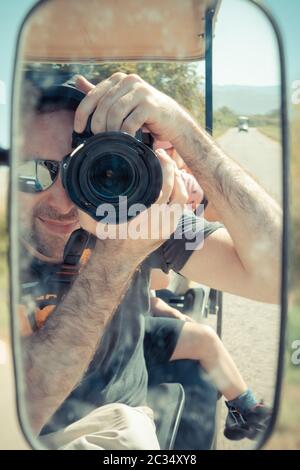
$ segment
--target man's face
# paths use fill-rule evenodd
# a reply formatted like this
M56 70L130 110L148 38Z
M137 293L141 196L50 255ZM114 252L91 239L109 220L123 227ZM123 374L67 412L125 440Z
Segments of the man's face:
M72 232L79 227L78 213L77 209L67 195L62 185L60 173L52 186L44 191L34 194L20 192L20 215L22 227L22 235L29 244L41 254L56 259L62 259L64 247ZM22 154L22 160L43 159L61 161L65 155L71 152L71 136L73 128L74 112L66 110L54 111L56 112L42 113L26 119L23 137Z

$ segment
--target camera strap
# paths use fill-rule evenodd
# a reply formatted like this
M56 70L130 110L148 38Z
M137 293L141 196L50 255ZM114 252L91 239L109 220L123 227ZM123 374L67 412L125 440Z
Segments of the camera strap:
M143 132L140 128L136 133L136 139L140 140L142 142L147 146L152 149L153 147L154 139L151 133L149 132Z
M63 262L59 264L46 263L38 259L37 257L33 258L29 270L26 270L24 282L22 282L20 299L19 312L21 327L21 334L28 335L37 330L42 326L50 314L55 310L57 306L68 292L82 268L87 262L95 245L96 238L81 228L72 233L65 247Z

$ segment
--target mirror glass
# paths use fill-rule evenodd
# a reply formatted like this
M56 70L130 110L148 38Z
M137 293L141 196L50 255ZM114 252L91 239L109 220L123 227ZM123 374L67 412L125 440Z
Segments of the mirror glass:
M225 152L251 174L256 181L281 205L282 197L282 152L280 110L280 70L277 49L274 42L274 34L266 20L254 7L246 2L231 0L223 4L217 23L214 50L214 134L218 143ZM266 403L272 403L274 392L275 375L277 371L276 359L278 348L280 306L257 302L224 293L223 300L223 327L222 338L243 374L246 380ZM219 439L220 447L226 449L245 448L246 442L233 443L224 438L221 431ZM221 415L226 419L226 408L222 407Z
M276 39L268 19L253 3L240 0L164 0L131 0L111 2L107 0L48 0L37 6L23 24L18 46L13 97L11 189L11 267L13 319L19 410L23 428L32 445L54 449L238 449L256 446L266 432L273 408L279 347L282 216L282 154L280 110L280 66ZM213 138L205 130L208 113L213 113ZM208 96L213 93L213 109ZM213 76L209 73L212 56Z

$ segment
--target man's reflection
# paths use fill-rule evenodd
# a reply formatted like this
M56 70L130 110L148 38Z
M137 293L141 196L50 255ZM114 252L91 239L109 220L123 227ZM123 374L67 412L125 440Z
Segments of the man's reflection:
M257 401L214 331L203 324L177 319L168 305L156 305L156 317L150 315L149 292L151 270L156 268L168 273L171 269L193 280L240 295L268 302L277 302L280 268L281 213L274 201L245 173L217 147L214 141L170 98L153 88L137 76L117 73L95 87L82 77L77 78L76 86L82 93L80 100L67 100L53 89L43 92L34 111L29 113L24 120L24 143L21 162L23 176L40 183L37 190L20 191L20 211L23 254L30 253L30 267L25 263L26 272L21 274L27 301L33 285L36 305L28 303L20 311L24 334L23 347L28 411L33 429L53 446L63 448L158 448L153 421L153 414L147 403L148 371L164 364L183 359L199 361L227 400L228 412L225 434L230 439L253 438L266 427L270 411ZM65 191L60 178L60 161L71 152L71 130L82 132L91 113L93 134L116 129L133 134L144 125L158 140L170 141L180 154L209 198L222 214L224 225L205 221L186 210L187 194L184 180L168 154L162 148L156 151L163 173L163 188L156 205L163 206L164 221L171 217L167 235L164 223L157 231L160 235L158 239L96 239L96 222L74 206ZM71 234L80 227L91 233L93 238L80 234L73 247ZM186 249L193 236L200 245L204 238L203 248ZM181 214L175 218L170 216L175 203L181 207ZM264 257L265 269L257 270L257 263ZM180 226L182 237L177 239L173 233ZM142 224L149 211L138 216ZM36 172L28 175L30 165ZM49 177L43 172L51 168Z

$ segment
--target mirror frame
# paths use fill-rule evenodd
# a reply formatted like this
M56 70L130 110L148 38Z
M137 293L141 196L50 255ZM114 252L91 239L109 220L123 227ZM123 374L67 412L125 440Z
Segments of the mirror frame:
M289 203L289 145L288 122L285 55L282 36L279 26L269 10L257 0L246 0L257 8L265 17L273 31L278 51L278 57L280 69L280 113L282 156L282 178L283 188L282 197L283 219L283 228L281 248L282 262L281 287L281 309L279 343L273 409L270 422L267 430L254 445L253 450L261 449L272 434L277 418L279 409L284 368L284 358L288 300L289 237L290 226ZM24 402L22 395L22 381L23 375L20 365L20 360L16 358L20 353L17 323L15 319L18 294L18 287L16 281L18 277L18 244L17 235L14 230L16 217L14 207L15 197L13 189L12 153L5 151L6 158L1 159L1 163L9 165L9 183L7 212L9 243L8 263L9 277L9 305L10 327L11 346L13 358L16 403L18 424L29 446L34 449L46 449L33 434L26 417ZM49 0L38 0L36 4L28 11L19 29L15 50L11 98L10 129L10 149L13 149L13 127L14 107L17 100L15 96L17 63L22 31L28 19L41 5ZM205 106L208 122L212 122L213 108ZM212 83L209 90L209 83L206 92L207 103L212 95ZM212 63L205 63L206 70L212 77ZM206 54L210 45L206 44Z

